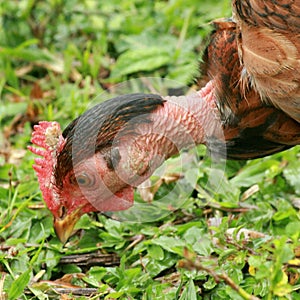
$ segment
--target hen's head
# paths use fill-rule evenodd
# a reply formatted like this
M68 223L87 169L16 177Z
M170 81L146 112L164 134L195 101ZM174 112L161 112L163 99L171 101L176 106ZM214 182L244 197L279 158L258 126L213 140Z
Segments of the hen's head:
M40 148L29 146L29 150L43 158L36 158L34 168L36 172L45 203L54 216L54 225L56 233L62 242L66 241L70 235L77 220L85 213L93 211L117 211L129 208L133 203L133 188L131 184L134 180L136 174L131 174L124 148L124 142L134 135L135 127L149 122L149 114L163 104L164 100L159 95L145 94L133 94L114 98L95 106L76 119L61 133L60 127L57 122L41 122L35 126L31 142ZM149 172L144 170L140 175Z

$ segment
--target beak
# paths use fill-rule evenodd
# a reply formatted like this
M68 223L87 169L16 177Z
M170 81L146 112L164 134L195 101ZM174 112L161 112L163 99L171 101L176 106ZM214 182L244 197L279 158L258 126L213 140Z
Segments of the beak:
M75 225L80 218L82 214L81 210L81 206L71 213L66 215L64 218L60 219L55 218L54 221L54 228L57 236L62 243L66 243L66 242L71 235L72 235L73 229Z

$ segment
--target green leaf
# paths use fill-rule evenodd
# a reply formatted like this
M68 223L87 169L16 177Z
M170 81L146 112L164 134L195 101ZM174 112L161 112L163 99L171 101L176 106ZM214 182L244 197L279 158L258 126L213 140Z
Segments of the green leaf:
M63 267L62 269L64 273L68 274L77 273L81 273L82 271L82 269L76 265L74 264L68 264L64 266Z
M296 241L298 238L300 233L299 230L300 226L300 222L299 221L296 221L288 223L286 227L286 231L287 235L291 237L293 236L295 239Z
M11 103L4 106L1 105L0 108L0 120L4 118L4 117L15 116L16 114L23 113L26 111L27 106L28 106L26 102L20 102L18 103Z
M47 300L49 299L48 294L47 296L44 292L37 288L29 287L29 290L38 298L36 299L43 300ZM49 290L49 287L48 288Z
M10 300L14 300L21 296L24 290L28 283L29 283L30 279L31 270L29 268L28 270L21 274L12 284L8 292L8 299Z
M178 257L171 253L167 252L166 252L163 260L155 260L150 257L149 258L145 258L143 259L143 263L146 267L147 272L153 277L158 275L159 274L163 271L168 269L173 266L178 262Z
M300 167L300 161L298 160L296 160L291 162L284 168L283 173L289 184L295 188L296 193L300 194L300 183L299 185L300 179L300 171L299 173Z
M281 278L276 284L274 288L274 294L278 296L285 296L290 294L292 290L291 284L290 286L288 283L288 278L287 274L283 271L281 273Z
M164 257L164 252L163 250L160 246L156 245L149 245L148 250L148 252L151 257L152 258L156 260L162 260Z
M24 44L18 47L14 48L1 48L0 57L1 58L11 59L12 57L15 58L24 60L29 61L49 61L53 60L54 56L53 56L48 52L46 50L42 50L38 48L25 48L29 46L25 44ZM37 40L33 40L33 42L37 42Z
M149 71L154 70L163 66L167 64L171 61L172 57L171 57L170 53L162 51L159 47L151 47L150 48L138 49L129 50L124 53L120 55L115 65L112 70L111 78L119 78L126 75L142 71Z
M191 278L185 287L179 300L197 300L197 295L194 283L192 279Z
M288 209L284 211L280 211L276 212L273 216L273 219L276 221L280 221L286 219L288 219L294 216L296 216L296 213L294 209L293 208L289 208L291 209Z
M121 291L119 292L113 292L108 295L103 299L107 300L114 299L118 299L125 294L123 293L125 292Z
M279 165L279 161L274 160L269 158L270 159L262 160L257 160L249 162L246 166L244 166L237 176L234 177L229 181L237 187L247 187L252 185L255 183L262 181L263 179L266 175L267 170L274 169L278 170ZM272 177L276 175L278 172L274 173L273 171L272 176Z
M151 241L152 243L160 246L164 249L170 252L175 253L181 255L183 254L183 249L186 245L186 242L177 238L170 237L166 236L162 236L160 237Z

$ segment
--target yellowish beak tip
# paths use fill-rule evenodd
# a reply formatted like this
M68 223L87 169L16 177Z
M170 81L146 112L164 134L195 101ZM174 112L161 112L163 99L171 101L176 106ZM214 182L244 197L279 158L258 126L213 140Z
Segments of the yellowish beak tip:
M54 221L54 227L56 234L59 239L63 244L66 243L70 236L72 235L74 227L77 222L80 218L82 214L81 215L80 209L77 209L71 213L66 215L63 219L59 219L55 218Z

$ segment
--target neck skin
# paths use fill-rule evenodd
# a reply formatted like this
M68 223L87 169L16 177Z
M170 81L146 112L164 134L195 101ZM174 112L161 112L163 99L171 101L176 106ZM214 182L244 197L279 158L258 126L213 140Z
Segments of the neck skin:
M140 184L152 175L155 170L167 159L176 154L183 148L191 148L199 144L206 144L207 137L214 135L220 138L222 133L214 96L213 91L213 82L210 82L200 91L187 96L173 97L165 97L166 102L150 115L151 122L138 125L134 123L134 134L121 134L118 145L121 159L115 170L118 175L123 182L132 186L136 186Z
M129 121L118 133L115 137L115 142L111 145L106 154L99 151L89 158L84 160L74 167L74 174L88 176L93 179L93 185L83 186L76 189L71 185L69 190L63 189L66 195L72 194L75 199L84 198L83 202L88 204L86 211L96 210L101 211L113 211L126 209L133 205L133 189L149 178L164 161L184 148L194 147L198 144L205 144L208 137L222 138L222 132L218 115L218 111L215 104L213 84L211 81L200 91L191 95L178 97L166 97L164 103L148 115L141 115Z

